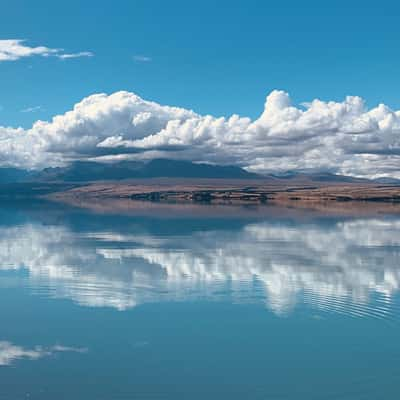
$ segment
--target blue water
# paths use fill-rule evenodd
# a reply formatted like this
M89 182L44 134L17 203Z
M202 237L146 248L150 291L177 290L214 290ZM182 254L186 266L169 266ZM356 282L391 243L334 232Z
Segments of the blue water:
M398 399L400 391L400 216L334 217L309 214L281 214L281 210L240 209L222 215L211 207L199 213L139 213L135 214L97 213L47 204L30 205L1 205L0 214L0 399L82 399L86 400L135 399Z

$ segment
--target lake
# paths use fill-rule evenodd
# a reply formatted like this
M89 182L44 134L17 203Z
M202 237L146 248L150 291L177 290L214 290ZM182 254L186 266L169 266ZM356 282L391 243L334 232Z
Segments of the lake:
M221 213L209 206L203 206L202 212L148 211L126 214L87 211L48 203L14 204L0 205L0 399L76 400L143 399L344 399L397 399L400 391L400 217L394 215L332 216L272 208L244 207Z

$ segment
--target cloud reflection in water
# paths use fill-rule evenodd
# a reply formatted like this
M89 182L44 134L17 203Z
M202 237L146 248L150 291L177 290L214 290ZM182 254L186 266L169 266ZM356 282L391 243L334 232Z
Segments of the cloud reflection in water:
M264 302L267 308L280 315L287 314L300 302L306 302L316 308L362 316L366 315L385 316L391 312L392 297L400 288L400 219L359 219L337 221L328 224L319 222L303 223L268 221L248 223L236 228L214 229L212 223L208 228L179 235L148 233L141 227L128 233L115 228L105 231L76 231L63 225L43 225L34 223L0 228L0 269L7 270L27 269L29 273L28 284L34 290L59 298L68 298L81 305L93 307L109 307L125 310L146 302L195 300L200 299L240 302ZM379 298L379 304L371 306L371 298Z
M59 345L52 346L50 347L36 346L32 348L28 348L17 345L7 341L0 341L0 367L4 366L8 366L17 360L25 359L26 360L37 360L45 357L49 357L55 354L64 352L83 353L87 352L87 348L80 348L70 347Z

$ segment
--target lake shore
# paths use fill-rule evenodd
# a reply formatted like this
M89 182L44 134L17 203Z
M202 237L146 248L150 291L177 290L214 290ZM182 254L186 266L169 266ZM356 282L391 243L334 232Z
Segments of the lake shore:
M318 183L300 182L296 183L231 180L198 180L194 181L159 179L156 180L121 182L102 182L90 183L66 190L59 191L46 195L47 199L85 208L112 209L124 210L150 207L157 208L168 206L183 212L207 204L222 206L252 206L273 205L285 208L293 208L307 210L311 209L323 213L345 215L361 214L400 213L400 186L396 185L368 184Z

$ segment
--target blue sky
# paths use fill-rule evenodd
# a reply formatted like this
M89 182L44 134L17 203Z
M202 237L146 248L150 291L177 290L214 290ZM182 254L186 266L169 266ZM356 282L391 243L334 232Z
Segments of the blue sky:
M398 95L400 62L398 47L400 37L399 6L396 2L341 1L330 2L312 1L161 1L36 1L4 0L1 5L0 47L0 165L30 168L63 165L77 159L104 161L163 157L221 164L232 164L258 172L313 169L364 177L400 176L400 99Z
M0 62L0 125L29 127L33 121L65 112L81 99L93 93L128 90L160 103L194 109L197 113L229 116L234 113L255 118L262 112L266 94L275 89L287 90L296 104L316 98L341 101L346 95L361 95L371 107L382 102L396 109L400 108L400 99L398 95L400 60L398 44L400 38L399 7L395 2L336 1L329 4L319 1L293 1L277 2L255 1L107 1L86 2L76 1L6 1L2 2L0 39L26 39L29 46L44 46L63 49L67 52L91 51L95 56L64 60L51 57L31 57L12 62ZM149 59L134 60L135 55ZM33 107L33 112L20 112Z

